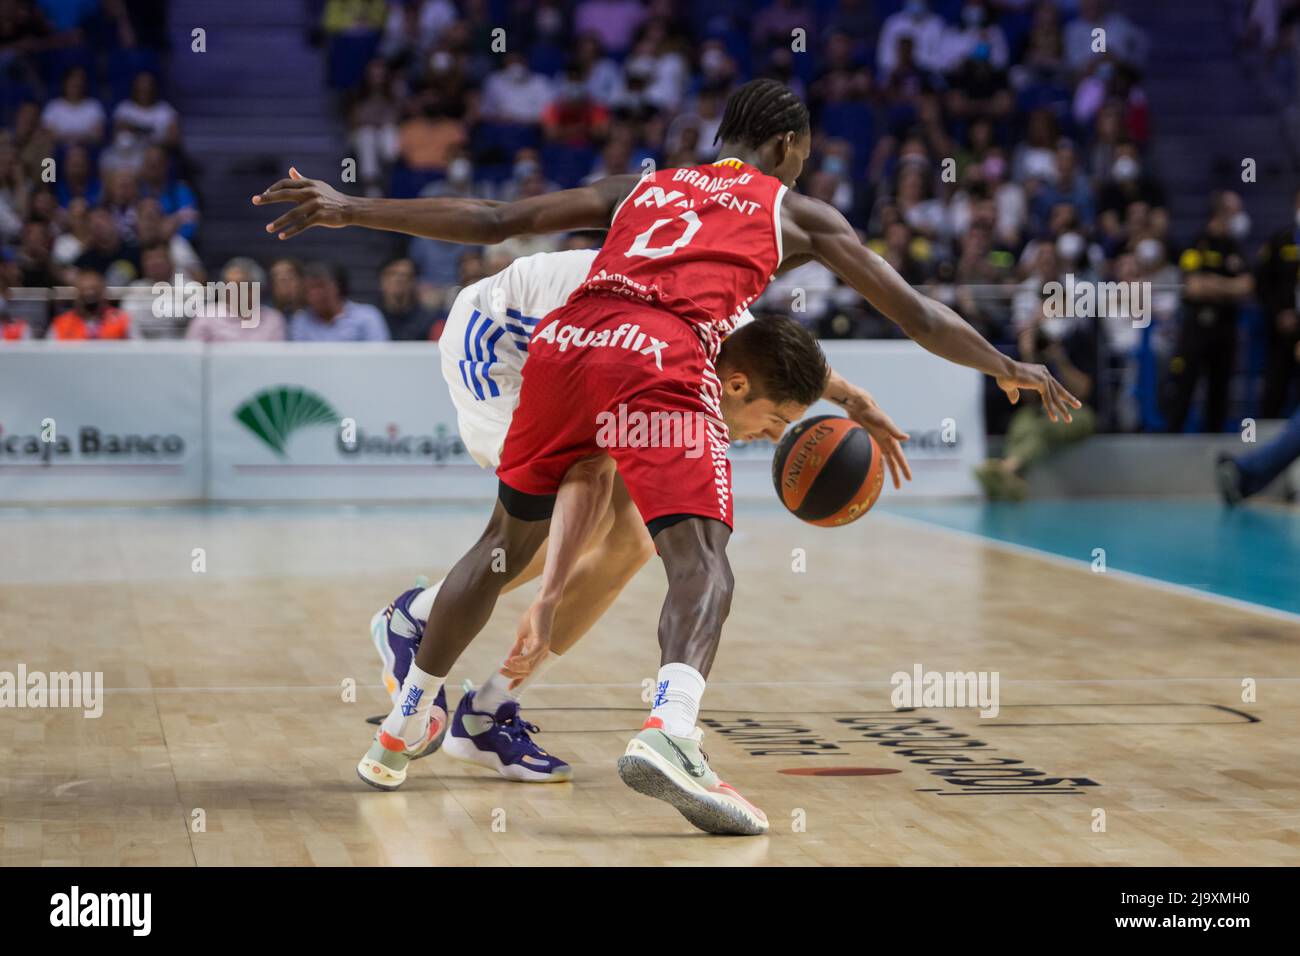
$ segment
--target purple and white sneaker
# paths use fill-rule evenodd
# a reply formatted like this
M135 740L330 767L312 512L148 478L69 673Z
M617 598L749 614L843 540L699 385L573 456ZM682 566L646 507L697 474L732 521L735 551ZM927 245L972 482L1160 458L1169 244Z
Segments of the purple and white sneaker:
M383 682L394 704L398 703L401 687L415 658L423 636L424 624L410 612L410 602L425 589L422 585L404 592L385 608L377 613L371 620L371 639L383 662ZM416 753L408 755L412 760L427 756L441 748L449 727L449 721L443 719L441 728L427 746ZM440 691L434 706L446 713L445 689Z
M508 780L533 783L549 783L566 782L572 779L572 768L565 762L543 750L531 738L530 734L538 732L539 728L521 718L519 704L514 701L506 701L493 713L474 710L475 691L468 681L464 685L465 692L450 723L450 730L442 749L454 758L479 765L495 771Z
M382 681L394 704L398 702L400 690L422 640L424 625L410 611L410 602L423 591L423 587L418 586L404 592L386 607L373 616L370 624L372 641L382 660Z

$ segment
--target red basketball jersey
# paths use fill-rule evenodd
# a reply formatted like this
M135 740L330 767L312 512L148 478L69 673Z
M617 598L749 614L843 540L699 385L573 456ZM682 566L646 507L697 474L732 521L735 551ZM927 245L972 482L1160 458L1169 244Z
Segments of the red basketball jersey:
M643 178L615 210L607 237L586 281L575 291L570 301L598 292L616 293L662 309L693 325L710 359L715 358L720 341L735 328L738 318L769 284L781 260L780 206L786 187L777 179L733 158L709 164L661 171Z

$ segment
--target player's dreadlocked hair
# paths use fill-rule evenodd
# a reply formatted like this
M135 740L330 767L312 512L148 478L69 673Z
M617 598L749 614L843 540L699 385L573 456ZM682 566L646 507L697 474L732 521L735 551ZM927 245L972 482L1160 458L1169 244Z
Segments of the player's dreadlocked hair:
M787 86L773 79L755 79L736 90L727 100L723 118L713 142L717 143L737 142L755 149L772 136L792 131L798 134L809 129L809 113L807 108Z

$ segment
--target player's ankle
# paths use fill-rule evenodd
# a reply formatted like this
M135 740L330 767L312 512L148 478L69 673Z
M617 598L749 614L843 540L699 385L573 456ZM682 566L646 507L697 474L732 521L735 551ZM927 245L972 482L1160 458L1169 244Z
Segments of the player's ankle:
M658 674L651 715L660 721L665 732L674 736L689 737L694 731L705 684L705 678L691 666L683 663L670 663L662 666Z

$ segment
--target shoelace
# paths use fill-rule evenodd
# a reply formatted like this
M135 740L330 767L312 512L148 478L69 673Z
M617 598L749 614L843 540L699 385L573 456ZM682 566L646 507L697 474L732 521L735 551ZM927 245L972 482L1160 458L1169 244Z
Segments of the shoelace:
M541 731L537 725L522 719L516 711L515 716L500 722L501 730L513 738L522 738L531 742L530 733L537 733Z

